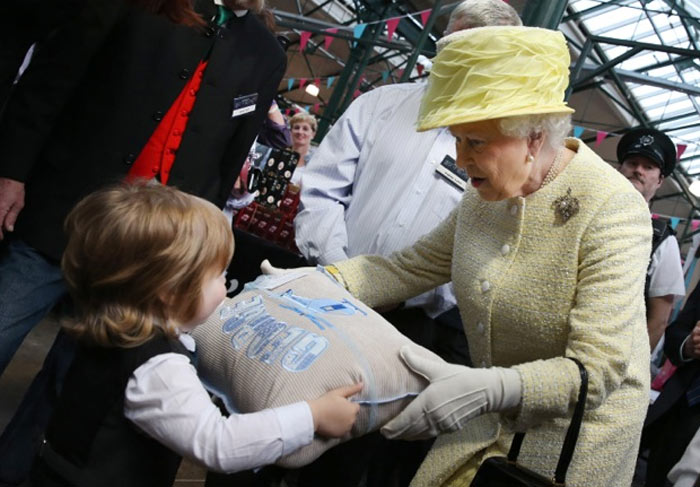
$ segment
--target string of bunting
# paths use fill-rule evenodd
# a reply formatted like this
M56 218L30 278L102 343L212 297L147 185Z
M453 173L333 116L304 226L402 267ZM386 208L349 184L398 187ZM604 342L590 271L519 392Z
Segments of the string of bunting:
M668 220L671 227L675 230L680 222L687 222L687 218L668 216L655 213L651 214L652 219L659 219ZM696 231L700 226L700 220L696 219L692 219L690 222L690 226L692 231Z
M596 133L596 138L595 147L597 147L610 135L614 136L623 135L612 132L609 132L601 130L591 129L579 126L573 126L573 134L575 138L580 138L584 131L592 131ZM677 159L680 160L682 156L685 152L688 147L688 143L676 143Z

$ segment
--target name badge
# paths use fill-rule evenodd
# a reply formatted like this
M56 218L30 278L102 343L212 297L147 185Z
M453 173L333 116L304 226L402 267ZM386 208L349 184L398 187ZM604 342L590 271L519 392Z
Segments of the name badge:
M458 167L454 159L450 156L446 155L440 164L436 166L436 172L445 178L451 184L462 191L466 189L469 177L466 172Z
M255 93L234 98L233 105L233 109L232 113L231 118L235 118L249 113L255 111L258 95L259 94Z

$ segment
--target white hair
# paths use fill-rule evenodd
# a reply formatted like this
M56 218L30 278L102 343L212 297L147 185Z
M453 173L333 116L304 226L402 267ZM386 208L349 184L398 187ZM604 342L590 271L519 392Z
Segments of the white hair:
M516 10L502 0L463 0L451 13L445 33L445 35L461 30L478 27L493 26L521 26L522 22Z
M545 136L545 141L550 147L555 148L560 147L571 129L571 114L554 114L544 114L526 115L502 118L498 122L500 132L504 135L512 137L518 137L525 138L533 135L542 134Z

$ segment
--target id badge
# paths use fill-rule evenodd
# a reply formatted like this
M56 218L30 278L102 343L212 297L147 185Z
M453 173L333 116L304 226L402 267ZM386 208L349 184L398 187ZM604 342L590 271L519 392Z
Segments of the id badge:
M466 172L458 167L454 159L450 156L446 155L439 165L436 166L436 172L442 176L451 184L463 192L466 189L469 179Z
M255 111L258 96L257 92L252 94L246 95L234 98L233 105L233 109L232 113L231 118L235 118Z

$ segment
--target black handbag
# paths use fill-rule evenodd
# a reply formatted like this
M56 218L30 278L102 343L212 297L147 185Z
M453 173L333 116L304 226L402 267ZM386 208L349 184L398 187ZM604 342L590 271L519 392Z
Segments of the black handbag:
M565 438L560 456L555 472L554 478L548 478L518 464L517 459L525 434L520 432L515 435L507 457L492 457L485 460L480 466L472 482L470 487L541 487L564 486L566 474L576 445L584 410L588 386L588 376L585 367L577 359L566 357L576 363L580 371L581 381L577 403Z

